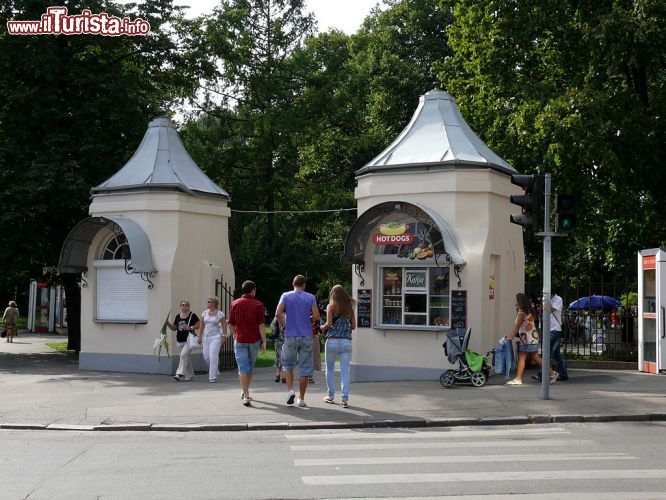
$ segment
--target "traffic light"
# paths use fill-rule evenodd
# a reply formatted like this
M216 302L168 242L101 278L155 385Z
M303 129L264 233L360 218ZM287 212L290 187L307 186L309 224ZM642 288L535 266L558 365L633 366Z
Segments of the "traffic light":
M558 194L556 201L556 219L557 231L560 232L567 233L575 229L576 224L575 207L575 198L573 195L563 194Z
M532 175L511 175L511 182L513 184L522 187L525 192L525 195L510 195L510 202L522 207L522 213L518 214L511 214L510 221L515 224L522 226L524 230L530 230L534 232L538 232L542 226L542 222L543 216L542 212L543 200L543 191L544 177L533 173Z

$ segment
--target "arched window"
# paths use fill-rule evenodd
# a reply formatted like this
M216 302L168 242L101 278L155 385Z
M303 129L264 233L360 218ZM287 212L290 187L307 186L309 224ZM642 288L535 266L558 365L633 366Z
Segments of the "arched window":
M121 260L130 259L131 257L130 249L126 239L125 235L121 233L111 238L102 252L101 260Z

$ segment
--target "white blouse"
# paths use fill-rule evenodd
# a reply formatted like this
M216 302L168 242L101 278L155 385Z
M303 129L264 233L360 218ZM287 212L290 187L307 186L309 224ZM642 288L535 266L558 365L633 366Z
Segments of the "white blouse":
M204 324L204 336L208 337L209 336L222 335L222 327L220 322L225 316L223 312L218 310L216 316L210 316L208 309L207 309L202 312L202 317Z

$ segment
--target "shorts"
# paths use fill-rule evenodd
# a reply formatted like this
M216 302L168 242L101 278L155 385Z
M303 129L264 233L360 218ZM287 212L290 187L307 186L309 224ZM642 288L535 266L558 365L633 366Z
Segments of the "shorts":
M281 355L282 366L285 371L293 371L296 365L298 356L299 372L299 377L305 376L310 377L313 373L313 336L297 336L289 337L285 337Z
M257 359L260 346L260 341L253 343L244 343L234 342L234 352L238 368L239 374L252 374Z
M538 343L533 343L535 344L518 344L518 351L521 352L526 352L530 353L537 352L539 347Z

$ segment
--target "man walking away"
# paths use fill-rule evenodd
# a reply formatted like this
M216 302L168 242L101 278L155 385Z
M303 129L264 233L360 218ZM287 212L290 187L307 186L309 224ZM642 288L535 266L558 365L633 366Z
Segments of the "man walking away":
M560 352L560 345L562 330L562 317L563 301L553 288L551 299L550 332L550 341L551 363L555 363L557 375L557 380L568 381L568 375L565 363ZM541 371L534 378L541 381Z
M242 391L241 397L243 405L251 406L250 389L250 384L259 349L263 352L266 348L265 322L264 315L264 305L259 301L255 299L256 291L256 284L251 281L245 281L242 285L243 296L232 303L228 322L234 337L234 352L239 372L239 378Z
M288 388L287 404L294 404L295 393L293 389L294 371L297 361L299 365L299 397L296 402L299 407L305 407L305 394L308 383L308 379L313 373L313 347L312 322L318 322L320 318L315 296L305 291L306 281L305 276L297 275L293 280L293 290L282 294L276 312L276 316L280 325L285 331L285 339L282 351L282 361Z

